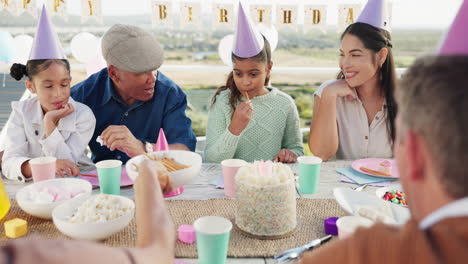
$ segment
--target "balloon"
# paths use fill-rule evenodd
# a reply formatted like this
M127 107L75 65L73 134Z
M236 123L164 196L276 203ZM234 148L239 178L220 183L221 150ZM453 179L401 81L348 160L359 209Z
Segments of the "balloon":
M31 36L27 35L17 35L14 39L15 52L13 57L10 62L17 63L26 64L29 58L33 42L33 38Z
M0 31L0 62L2 62L6 63L10 62L13 57L15 50L14 42L13 38L9 32L4 31Z
M74 36L71 41L70 46L71 52L74 57L78 61L82 63L87 63L97 56L98 52L99 42L98 38L92 34L87 32L83 32Z
M102 55L100 54L98 54L86 64L86 69L87 75L88 77L93 74L99 71L105 67L107 66L107 65Z
M257 28L260 32L268 41L272 52L276 49L278 42L278 32L274 26L273 25L267 26L263 24L259 24L258 23Z
M232 57L231 57L233 46L234 40L234 36L235 35L231 34L226 36L220 41L218 48L218 52L219 56L225 65L232 66Z

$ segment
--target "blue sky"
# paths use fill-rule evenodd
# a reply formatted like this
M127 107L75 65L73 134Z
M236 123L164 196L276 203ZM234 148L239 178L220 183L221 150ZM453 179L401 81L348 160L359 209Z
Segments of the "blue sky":
M463 0L393 0L393 27L398 28L404 27L407 28L445 28L449 26ZM149 14L151 0L102 0L103 10L104 15L124 15L145 14ZM336 8L338 3L358 3L365 4L367 0L270 0L244 0L245 3L274 3L272 4L282 3L286 4L295 3L299 5L310 4L325 4L329 6L328 11L328 24L336 24L337 16ZM203 8L206 12L210 12L211 3L237 3L237 0L188 0L194 2L201 2ZM68 4L68 12L72 14L80 14L81 0L66 0ZM175 4L176 10L179 3L186 0L172 0ZM39 3L45 0L38 0Z

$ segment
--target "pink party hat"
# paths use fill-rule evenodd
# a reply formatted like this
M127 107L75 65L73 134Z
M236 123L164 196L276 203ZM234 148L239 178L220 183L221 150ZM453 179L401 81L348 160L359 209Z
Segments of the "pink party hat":
M468 55L468 2L464 0L450 28L447 33L443 42L439 50L439 55Z
M251 20L246 14L243 6L240 0L239 3L237 24L237 28L234 37L233 52L236 56L243 58L249 58L254 56L260 53L264 46L264 40L261 34L255 29Z
M387 8L388 6L386 0L369 0L360 15L356 21L357 22L365 23L373 26L379 28L384 29L390 32L389 17Z
M165 136L164 130L161 128L159 132L159 135L156 143L154 146L153 150L156 151L165 151L169 150L169 148L167 140Z
M56 33L48 16L45 5L43 5L37 28L36 33L29 58L29 60L44 59L66 59L66 57L61 46L58 36Z

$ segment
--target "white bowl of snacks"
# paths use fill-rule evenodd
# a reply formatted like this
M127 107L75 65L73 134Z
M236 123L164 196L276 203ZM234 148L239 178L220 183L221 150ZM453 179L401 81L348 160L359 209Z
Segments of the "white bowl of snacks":
M171 151L161 151L150 153L146 155L141 155L131 158L126 164L127 175L134 181L138 175L138 167L142 160L151 158L160 161L168 169L170 178L174 189L181 187L188 182L194 177L198 175L200 171L202 163L202 159L200 155L194 152L186 151L173 150Z
M380 198L384 200L401 206L406 207L408 206L405 193L401 185L399 184L395 184L384 187L383 187L376 190L376 195Z
M92 185L87 181L81 179L71 178L60 178L56 179L53 179L37 182L24 187L17 192L16 199L20 208L27 213L40 218L51 219L53 209L68 200L74 200L83 197L89 197L92 191Z
M124 229L133 220L135 209L135 204L131 199L121 196L115 195L97 194L89 197L67 202L57 207L53 210L52 217L55 226L64 234L72 238L78 239L95 240L103 240Z

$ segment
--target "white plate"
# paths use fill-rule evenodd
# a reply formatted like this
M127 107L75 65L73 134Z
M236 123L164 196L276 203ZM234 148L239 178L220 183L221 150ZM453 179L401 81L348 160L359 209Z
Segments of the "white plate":
M399 184L394 184L392 185L388 185L390 186L380 188L376 190L376 196L382 199L383 201L383 196L384 196L386 192L393 191L398 191L402 192L404 191L401 185ZM396 205L404 207L408 207L406 205L396 204L394 205ZM390 202L388 201L387 201L385 202Z
M349 188L341 187L333 189L333 193L335 198L337 202L342 208L346 212L352 216L358 208L358 206L368 205L369 206L380 206L384 203L384 207L387 202L381 199L374 195L361 191L356 191ZM410 213L409 209L395 204L390 203L390 207L397 223L402 224L406 223L410 217Z

